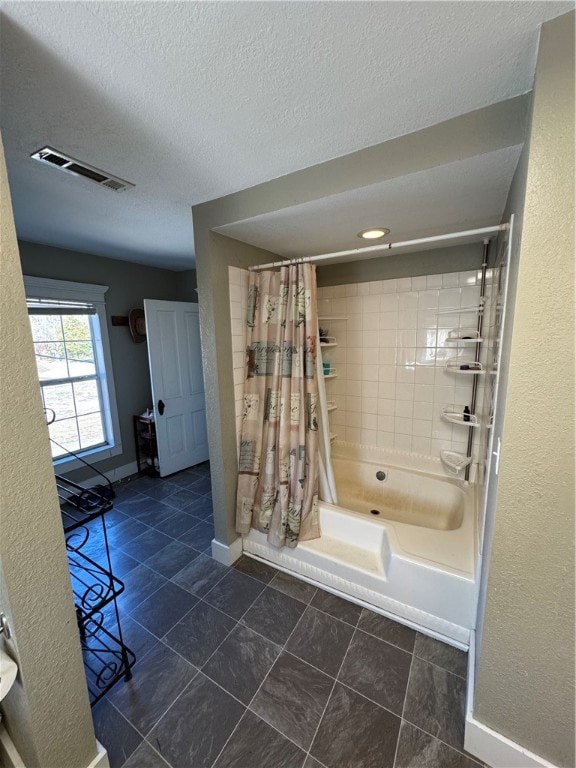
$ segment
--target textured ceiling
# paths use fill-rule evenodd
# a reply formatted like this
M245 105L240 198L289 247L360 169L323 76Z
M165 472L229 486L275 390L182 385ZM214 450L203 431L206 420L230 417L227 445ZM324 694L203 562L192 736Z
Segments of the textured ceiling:
M358 239L357 232L371 227L384 226L392 231L382 242L397 242L455 231L459 231L499 224L522 146L515 146L392 179L381 183L284 209L218 228L219 232L287 257L308 255L345 249L358 248L374 244Z
M191 206L436 123L526 91L532 87L539 24L574 7L569 2L458 2L2 2L1 124L9 170L18 234L25 239L179 269L193 265ZM136 184L135 189L117 194L35 163L28 156L45 143Z

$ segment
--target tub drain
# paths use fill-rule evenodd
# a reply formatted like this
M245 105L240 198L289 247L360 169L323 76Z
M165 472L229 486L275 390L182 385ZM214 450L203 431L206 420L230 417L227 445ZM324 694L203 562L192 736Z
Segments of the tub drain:
M370 512L371 514L376 515L380 515L380 510L375 509L371 509Z

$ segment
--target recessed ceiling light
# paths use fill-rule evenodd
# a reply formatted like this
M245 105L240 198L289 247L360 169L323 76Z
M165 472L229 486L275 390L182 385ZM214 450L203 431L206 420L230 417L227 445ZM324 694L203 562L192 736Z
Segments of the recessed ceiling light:
M390 229L382 227L383 228L372 228L364 230L358 233L357 236L364 239L379 239L386 236L390 233Z

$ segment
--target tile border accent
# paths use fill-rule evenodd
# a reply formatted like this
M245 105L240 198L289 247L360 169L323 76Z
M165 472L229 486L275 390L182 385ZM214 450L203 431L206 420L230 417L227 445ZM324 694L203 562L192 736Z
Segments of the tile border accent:
M221 564L228 566L232 566L234 562L240 558L243 553L242 541L242 537L238 537L229 545L223 544L214 538L211 543L211 557Z
M471 754L494 768L559 768L545 759L490 728L475 718L473 713L475 682L474 676L475 660L475 630L470 632L470 651L468 657L468 685L466 707L464 742L464 748Z

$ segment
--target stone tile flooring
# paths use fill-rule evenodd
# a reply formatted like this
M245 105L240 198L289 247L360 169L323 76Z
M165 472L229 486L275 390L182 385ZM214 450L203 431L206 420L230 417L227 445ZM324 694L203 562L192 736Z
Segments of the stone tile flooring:
M119 600L125 640L138 656L131 682L120 681L93 710L96 735L108 750L112 768L376 768L478 768L479 764L463 752L466 657L462 652L243 556L231 569L216 562L209 556L213 529L208 463L163 480L142 477L121 485L108 524L115 568L127 587Z

